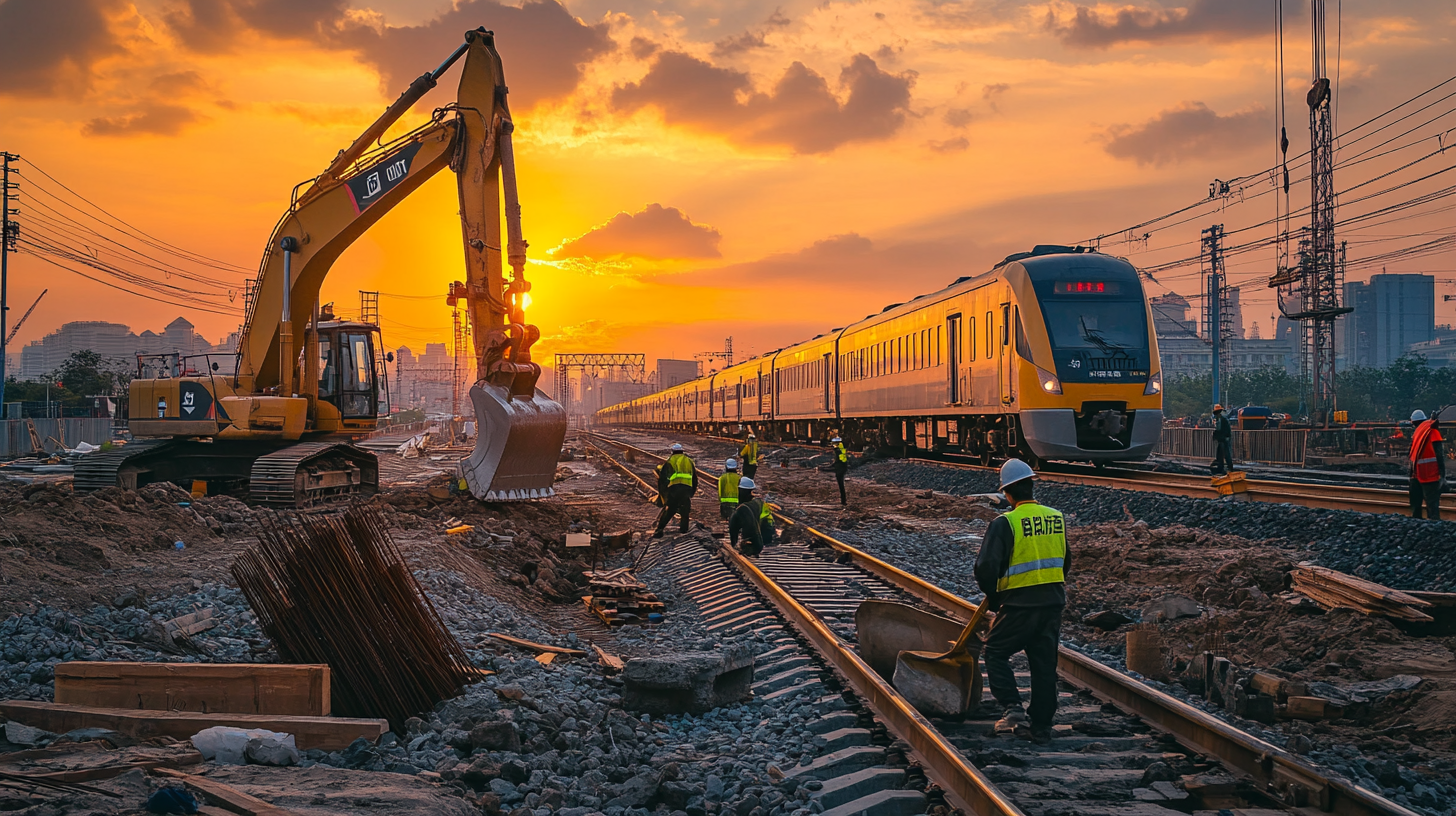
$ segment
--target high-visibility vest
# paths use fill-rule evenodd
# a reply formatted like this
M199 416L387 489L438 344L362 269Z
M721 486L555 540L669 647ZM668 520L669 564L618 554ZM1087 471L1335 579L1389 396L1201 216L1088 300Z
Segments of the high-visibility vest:
M669 485L692 485L695 467L692 459L685 454L678 453L672 455L668 460L667 465L672 471L669 478Z
M741 450L740 454L744 464L752 465L757 463L758 453L758 445L756 440L748 442Z
M835 445L836 451L837 461L843 463L847 463L849 458L846 449L842 443Z
M720 502L737 504L739 500L739 490L738 486L742 475L734 471L725 473L718 479L718 490Z
M1412 475L1421 483L1437 482L1441 476L1434 444L1443 440L1432 418L1421 424L1412 435L1410 458Z
M1060 511L1032 502L1025 502L1003 516L1010 524L1014 540L1011 561L1005 575L998 580L997 590L1002 591L1044 584L1064 582L1064 566L1067 550L1064 519Z
M773 523L772 511L766 499L759 499L759 517L761 522L766 521L771 524Z

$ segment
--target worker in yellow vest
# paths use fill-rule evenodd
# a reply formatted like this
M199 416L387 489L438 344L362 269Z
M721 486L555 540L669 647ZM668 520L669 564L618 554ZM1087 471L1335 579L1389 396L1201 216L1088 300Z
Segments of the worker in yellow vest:
M729 457L725 463L725 471L718 479L718 492L720 503L720 516L725 521L731 518L739 503L739 486L742 476L737 471L737 461Z
M847 506L847 498L845 484L845 479L849 466L849 456L840 436L835 436L832 440L834 454L833 469L837 482L842 507Z
M683 450L683 445L674 443L671 448L672 452L661 472L660 478L665 484L666 489L663 495L665 503L657 521L654 537L661 538L667 525L674 515L680 516L680 532L684 533L688 532L691 507L691 499L698 486L698 479L695 463Z
M742 477L753 478L756 474L759 458L758 442L754 433L749 432L746 444L740 449L739 456L742 466Z
M987 530L973 571L990 610L997 612L984 649L988 683L996 702L1006 708L1005 716L996 723L996 733L1011 733L1044 745L1050 741L1057 702L1057 669L1061 616L1066 603L1065 580L1071 563L1062 513L1034 501L1034 471L1023 461L1010 458L1000 469L1000 489L1014 508L995 519ZM1017 652L1026 653L1031 677L1030 710L1024 710L1009 658Z

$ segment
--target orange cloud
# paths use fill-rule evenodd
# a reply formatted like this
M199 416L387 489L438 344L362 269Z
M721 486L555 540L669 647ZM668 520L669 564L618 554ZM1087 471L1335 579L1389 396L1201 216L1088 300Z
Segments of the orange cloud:
M1196 157L1207 158L1235 155L1245 151L1267 136L1268 113L1262 106L1221 116L1201 102L1189 102L1168 110L1140 125L1114 125L1105 135L1107 153L1117 158L1134 160L1140 165L1151 164L1160 166Z
M110 32L108 18L126 7L118 0L8 0L0 4L0 94L41 97L59 94L78 95L89 89L94 77L94 66L99 60L123 51Z
M616 87L611 96L615 108L630 113L650 106L660 110L668 124L684 124L719 133L743 144L786 146L800 153L825 153L849 142L885 139L896 133L906 121L916 73L891 74L881 70L871 57L858 53L841 72L840 83L849 93L842 104L824 78L798 61L792 63L770 93L754 92L747 73L716 66L677 50L661 53L643 80Z
M1048 13L1047 28L1055 33L1068 45L1080 48L1102 48L1130 42L1149 43L1215 37L1222 39L1267 36L1271 25L1271 8L1267 0L1194 0L1186 7L1169 9L1128 6L1109 12L1078 5L1070 19L1063 21L1052 12ZM1287 16L1296 17L1301 14L1302 4L1292 3Z
M710 226L694 223L679 209L654 203L634 215L622 211L605 223L572 240L565 242L550 253L564 258L586 257L596 259L623 258L638 258L656 260L718 258L721 233Z
M151 102L138 111L120 116L94 118L83 125L83 134L90 136L177 136L188 125L204 119L199 113L184 106Z

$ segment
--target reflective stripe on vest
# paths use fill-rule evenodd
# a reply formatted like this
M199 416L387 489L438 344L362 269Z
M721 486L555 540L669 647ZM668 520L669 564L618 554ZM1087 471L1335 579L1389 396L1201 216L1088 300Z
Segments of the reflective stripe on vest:
M1434 442L1442 440L1434 420L1427 420L1418 427L1413 434L1410 456L1412 474L1418 482L1427 483L1439 481L1440 473Z
M837 459L840 462L848 463L848 456L845 447L841 444L836 445Z
M741 450L740 453L745 464L751 465L756 464L758 455L758 446L756 441L747 443Z
M667 463L672 470L669 479L669 485L691 485L693 480L694 465L691 459L687 455L679 453L671 456Z
M734 472L728 472L720 476L718 483L718 492L721 503L739 503L739 483L741 479L741 474Z
M1010 564L1005 575L998 580L997 587L999 591L1045 584L1064 582L1064 566L1067 548L1063 516L1059 511L1028 501L1002 516L1009 521L1013 535L1013 549Z

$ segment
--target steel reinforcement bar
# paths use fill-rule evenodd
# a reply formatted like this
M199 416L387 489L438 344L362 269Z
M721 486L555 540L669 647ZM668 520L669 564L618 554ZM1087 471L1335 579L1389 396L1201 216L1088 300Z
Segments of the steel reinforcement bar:
M1415 812L1346 780L1331 778L1286 751L1242 731L1167 694L1063 645L1059 654L1058 674L1065 680L1173 735L1188 748L1214 757L1227 766L1242 773L1292 808L1313 808L1340 816L1419 816ZM974 807L976 799L965 798L972 814L992 814L1021 812L952 747L950 757L942 757L935 749L944 742L939 733L820 621L753 566L750 560L726 547L729 557L804 633L896 734L919 752L928 776L957 797L986 785L982 807ZM775 512L775 517L806 532L847 556L859 567L963 621L969 620L977 605L822 532ZM659 461L666 458L595 432L582 433ZM606 459L652 493L655 488L598 448ZM780 595L800 612L790 613L780 602ZM810 633L816 622L819 635ZM714 477L700 468L700 475ZM962 767L974 775L965 776Z

